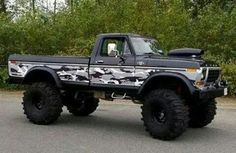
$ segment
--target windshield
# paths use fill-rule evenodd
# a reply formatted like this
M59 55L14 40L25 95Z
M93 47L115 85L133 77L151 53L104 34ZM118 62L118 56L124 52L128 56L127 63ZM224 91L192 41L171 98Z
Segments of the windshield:
M136 55L152 55L150 54L161 55L163 52L161 48L160 49L158 42L156 40L152 39L137 37L131 37L131 39Z

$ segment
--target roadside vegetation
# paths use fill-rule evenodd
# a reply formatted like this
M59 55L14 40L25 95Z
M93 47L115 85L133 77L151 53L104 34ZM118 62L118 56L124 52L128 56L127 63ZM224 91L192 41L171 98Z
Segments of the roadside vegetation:
M216 62L222 66L223 78L227 79L229 83L230 93L236 95L236 4L236 0L202 0L198 1L186 0L95 0L67 0L65 5L61 6L55 1L53 8L46 8L35 0L19 0L11 4L6 0L0 0L0 65L6 65L8 55L16 53L19 54L56 55L80 55L89 56L97 34L109 32L123 32L136 33L156 38L167 53L170 49L186 47L201 48L205 50L205 58ZM6 67L0 67L0 88L7 87L13 88L4 81L7 77Z

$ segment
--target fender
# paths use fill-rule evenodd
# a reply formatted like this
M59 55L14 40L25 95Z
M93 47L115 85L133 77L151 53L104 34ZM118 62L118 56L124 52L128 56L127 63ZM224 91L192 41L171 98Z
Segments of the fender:
M157 73L152 75L147 78L140 88L138 92L139 95L145 88L146 84L150 81L151 81L156 78L161 77L171 77L181 80L187 87L191 95L197 90L195 88L189 80L188 78L187 78L183 75L178 73L168 72L159 72L161 73Z
M43 67L38 66L31 68L26 74L22 82L23 84L26 80L27 76L35 71L43 71L49 73L53 78L57 87L62 88L62 83L55 71L52 69L47 67Z

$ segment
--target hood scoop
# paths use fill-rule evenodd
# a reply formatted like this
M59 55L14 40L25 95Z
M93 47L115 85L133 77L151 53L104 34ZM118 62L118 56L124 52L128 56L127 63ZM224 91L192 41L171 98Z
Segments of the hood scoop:
M204 54L204 50L200 49L190 48L179 48L181 49L177 49L171 50L169 51L168 56L173 57L189 58L200 59L202 58L200 57Z

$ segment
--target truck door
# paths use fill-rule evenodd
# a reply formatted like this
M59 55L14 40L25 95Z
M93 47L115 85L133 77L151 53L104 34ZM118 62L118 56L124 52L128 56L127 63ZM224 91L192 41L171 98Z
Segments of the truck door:
M135 57L130 48L130 44L127 37L112 37L110 38L103 38L96 56L95 57L90 66L90 71L91 85L96 86L108 87L111 86L118 86L122 88L122 86L126 86L135 87L135 84L136 80L134 74L134 69Z

